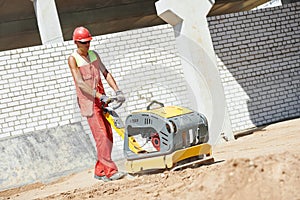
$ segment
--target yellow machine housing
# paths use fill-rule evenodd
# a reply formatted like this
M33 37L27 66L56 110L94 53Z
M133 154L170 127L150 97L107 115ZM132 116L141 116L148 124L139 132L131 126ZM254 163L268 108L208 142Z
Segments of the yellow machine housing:
M142 171L154 169L174 168L178 165L192 163L198 163L212 158L212 154L211 145L207 144L209 137L207 120L204 115L186 108L177 106L169 106L152 109L148 106L147 110L137 111L132 113L126 118L124 140L124 154L127 160L125 165L126 169L129 173L136 173Z

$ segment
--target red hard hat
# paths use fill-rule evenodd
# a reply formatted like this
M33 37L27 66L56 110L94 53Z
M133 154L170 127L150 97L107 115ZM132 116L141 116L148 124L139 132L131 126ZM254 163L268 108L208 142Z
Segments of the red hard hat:
M73 39L74 41L78 41L82 42L91 41L92 39L92 37L89 31L89 30L84 27L78 27L74 30L73 35Z

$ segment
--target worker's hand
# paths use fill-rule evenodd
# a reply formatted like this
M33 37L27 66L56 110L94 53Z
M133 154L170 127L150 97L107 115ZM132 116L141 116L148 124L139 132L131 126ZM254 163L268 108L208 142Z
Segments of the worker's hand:
M116 92L117 101L121 103L125 102L125 97L122 91L119 90L117 91Z
M106 104L110 103L111 99L105 95L101 95L100 100L102 102L105 104Z

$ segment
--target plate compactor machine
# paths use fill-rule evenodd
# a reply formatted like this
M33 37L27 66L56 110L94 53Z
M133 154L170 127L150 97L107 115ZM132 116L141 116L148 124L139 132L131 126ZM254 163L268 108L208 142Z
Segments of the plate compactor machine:
M175 170L214 162L212 155L212 149L211 145L207 143L209 137L207 120L205 116L199 113L183 107L175 106L164 106L161 102L153 101L148 106L146 110L136 111L127 116L125 126L115 110L122 105L118 105L113 108L109 107L105 107L105 116L117 133L121 136L124 141L124 155L126 159L125 167L127 172L132 174L141 173L154 170L165 169Z

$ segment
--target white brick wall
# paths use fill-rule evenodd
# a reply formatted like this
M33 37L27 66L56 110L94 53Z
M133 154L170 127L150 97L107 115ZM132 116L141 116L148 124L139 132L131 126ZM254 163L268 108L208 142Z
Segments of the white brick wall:
M299 3L278 7L248 12L230 14L208 18L214 45L219 61L219 69L226 96L230 118L234 131L238 131L263 124L294 117L299 117L300 109L299 90L300 86L299 29ZM76 95L72 77L66 60L76 47L71 40L60 44L32 47L0 52L0 138L18 135L78 122L82 123L86 132L90 132L86 119L81 117L76 100ZM127 101L118 111L123 121L132 110L143 109L153 100L161 101L166 105L179 105L189 107L190 103L187 95L185 82L175 44L173 30L169 25L158 26L94 37L90 47L99 53L103 62L112 73L119 85L126 95ZM122 154L122 140L115 134L115 150L112 157L119 158ZM106 82L102 80L108 94L112 93Z
M300 23L299 19L300 7L300 3L294 3L279 7L269 8L247 12L236 13L212 17L208 18L209 24L214 46L219 62L219 70L223 83L233 130L237 131L252 127L270 123L281 120L300 116L300 92L299 88L300 84L300 54L299 50L300 46Z
M86 132L90 132L86 119L81 117L77 104L76 95L72 77L67 62L67 57L77 48L71 40L65 43L42 46L36 46L32 47L0 52L0 61L1 65L0 74L0 138L18 135L78 122L82 122ZM124 121L126 117L132 110L143 109L153 100L159 100L165 104L188 105L189 101L186 97L185 85L179 59L176 54L173 30L167 25L147 28L94 37L90 49L95 49L100 55L103 62L114 76L120 87L126 95L127 100L123 107L119 109L120 115ZM113 157L118 157L122 152L122 143L121 138L115 135L115 146L118 151L114 151ZM108 94L113 94L107 83L103 80L104 85Z

